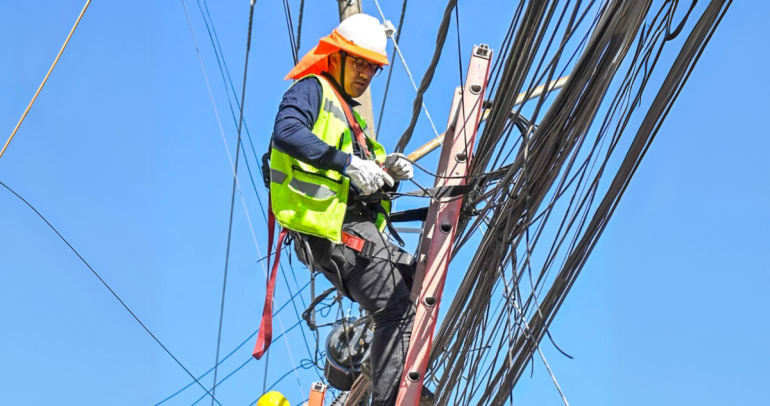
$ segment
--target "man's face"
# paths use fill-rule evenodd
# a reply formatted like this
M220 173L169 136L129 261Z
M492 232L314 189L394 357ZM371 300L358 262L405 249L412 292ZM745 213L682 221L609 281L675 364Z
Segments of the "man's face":
M344 57L345 65L343 83L344 89L348 94L354 98L360 97L366 90L369 86L374 75L374 71L378 70L379 65L375 64L370 64L365 60L351 55ZM332 73L335 78L340 78L342 56L338 53L332 56Z

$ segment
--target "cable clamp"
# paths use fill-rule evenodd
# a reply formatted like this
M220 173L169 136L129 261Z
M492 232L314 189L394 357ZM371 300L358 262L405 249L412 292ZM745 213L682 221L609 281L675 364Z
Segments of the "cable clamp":
M383 24L385 31L387 37L394 38L394 37L397 32L396 28L395 27L390 20L385 20Z

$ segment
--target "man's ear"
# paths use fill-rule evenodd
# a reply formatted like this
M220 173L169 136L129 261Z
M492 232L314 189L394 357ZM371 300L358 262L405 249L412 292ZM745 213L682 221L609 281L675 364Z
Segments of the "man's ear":
M332 66L339 66L340 62L340 56L338 53L334 53L330 55L329 56L329 65Z

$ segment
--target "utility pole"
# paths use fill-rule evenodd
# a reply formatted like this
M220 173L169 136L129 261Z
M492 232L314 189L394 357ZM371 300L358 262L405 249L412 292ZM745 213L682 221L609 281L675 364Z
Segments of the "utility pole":
M363 117L369 127L371 135L376 139L376 132L374 126L374 121L371 92L369 88L360 97L355 100L361 104L354 109ZM338 2L340 18L340 22L352 15L361 13L363 12L361 2L360 0L337 0Z

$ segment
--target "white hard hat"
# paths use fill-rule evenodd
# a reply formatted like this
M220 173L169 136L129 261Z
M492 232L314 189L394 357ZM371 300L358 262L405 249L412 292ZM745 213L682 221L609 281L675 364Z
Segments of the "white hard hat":
M336 31L346 39L360 47L383 56L387 61L387 38L385 28L377 18L364 14L354 14L341 22Z
M309 74L318 74L327 70L328 56L339 51L344 51L350 54L381 66L390 65L386 51L387 41L386 27L380 24L377 18L363 14L355 14L346 19L328 36L321 39L318 45L306 54L287 75L285 79L299 79Z

